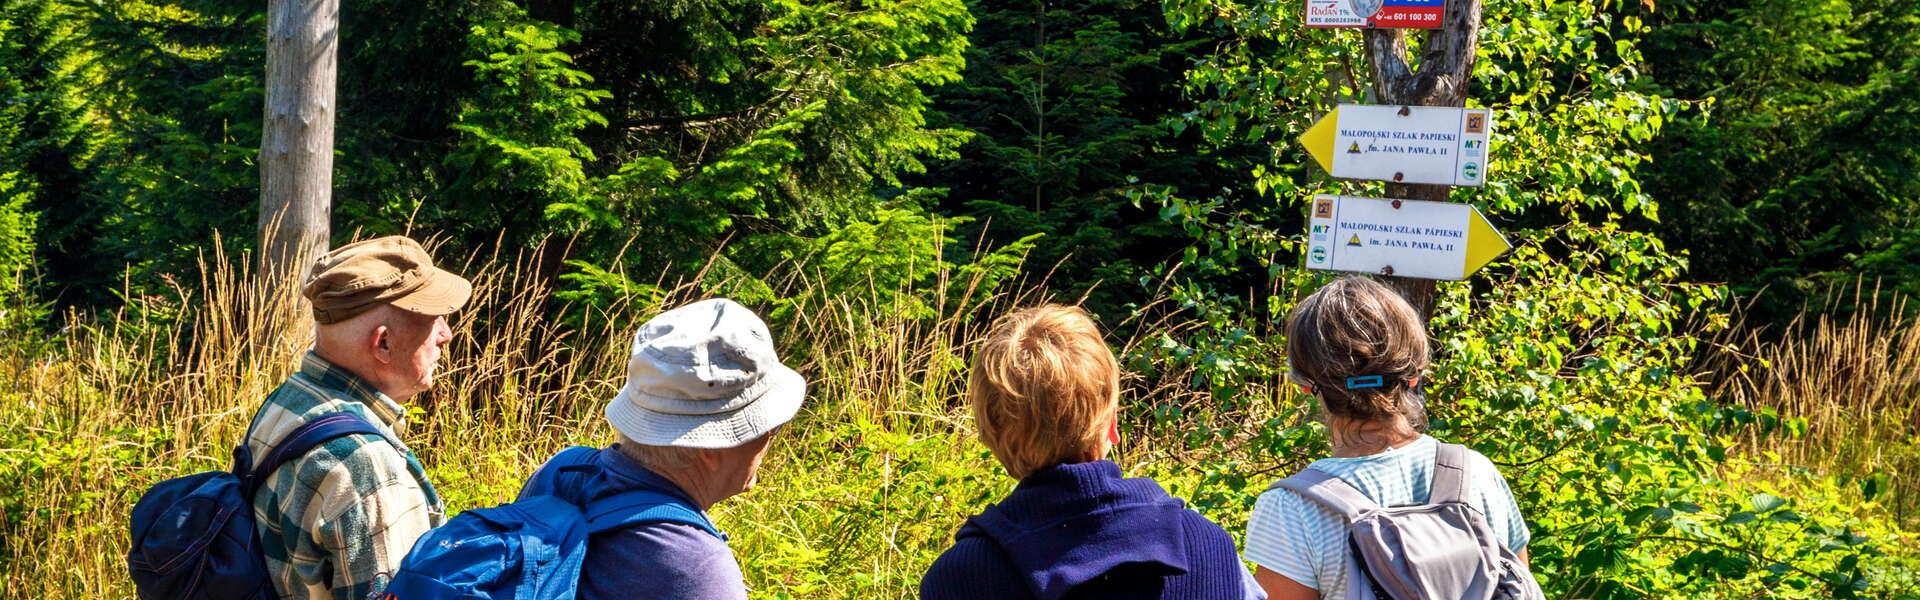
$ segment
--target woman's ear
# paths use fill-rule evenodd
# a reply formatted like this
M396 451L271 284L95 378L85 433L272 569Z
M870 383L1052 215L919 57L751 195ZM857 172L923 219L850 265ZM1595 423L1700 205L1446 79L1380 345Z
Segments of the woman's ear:
M1109 423L1108 440L1111 444L1118 444L1120 440L1118 429L1118 412L1116 410Z

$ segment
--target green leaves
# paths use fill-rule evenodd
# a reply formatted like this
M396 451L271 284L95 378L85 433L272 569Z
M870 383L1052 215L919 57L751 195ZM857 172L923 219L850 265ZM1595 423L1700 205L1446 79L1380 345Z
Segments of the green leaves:
M1829 597L1868 589L1859 565L1873 563L1884 537L1858 545L1833 545L1808 529L1851 527L1862 513L1795 474L1753 475L1753 459L1736 454L1735 430L1692 378L1699 338L1724 320L1690 327L1688 314L1711 313L1727 301L1725 289L1684 282L1686 258L1644 228L1660 221L1686 196L1650 194L1642 185L1652 145L1687 107L1648 82L1641 46L1648 32L1635 6L1524 0L1488 4L1470 105L1494 108L1496 126L1488 186L1453 190L1453 200L1476 203L1506 231L1517 247L1472 283L1440 283L1430 330L1439 349L1430 376L1429 407L1436 435L1475 446L1501 465L1536 536L1533 563L1553 595L1573 597L1716 596ZM1365 64L1357 35L1301 29L1298 4L1194 0L1168 3L1169 21L1230 38L1188 72L1188 90L1200 108L1183 119L1217 145L1252 135L1270 149L1247 169L1251 185L1199 199L1143 195L1193 238L1174 294L1201 324L1185 343L1150 348L1161 364L1188 365L1218 398L1275 397L1299 403L1280 384L1284 341L1274 330L1296 299L1328 276L1298 270L1303 208L1314 192L1377 194L1375 184L1331 181L1310 167L1292 139L1330 103L1363 99ZM1287 437L1256 437L1257 451L1285 461L1302 454L1303 441Z
M465 134L461 144L446 161L463 172L457 184L475 193L518 196L507 205L528 203L554 217L575 213L588 184L585 164L596 159L592 150L576 136L587 126L605 126L608 120L590 107L612 96L607 91L590 88L593 78L575 67L572 57L558 49L563 44L579 41L579 34L548 23L532 21L509 11L495 24L474 25L468 34L469 52L482 57L464 62L484 92L465 106L452 129ZM552 205L562 205L557 211L546 208Z

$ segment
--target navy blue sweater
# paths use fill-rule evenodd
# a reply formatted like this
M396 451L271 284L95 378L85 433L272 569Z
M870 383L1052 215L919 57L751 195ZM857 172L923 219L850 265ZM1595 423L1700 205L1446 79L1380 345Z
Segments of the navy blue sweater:
M954 546L941 555L921 580L920 595L923 600L970 599L1111 599L1256 600L1263 595L1250 585L1231 538L1225 531L1171 496L1152 479L1125 479L1112 461L1058 465L1027 476L1006 499L967 521L957 534Z

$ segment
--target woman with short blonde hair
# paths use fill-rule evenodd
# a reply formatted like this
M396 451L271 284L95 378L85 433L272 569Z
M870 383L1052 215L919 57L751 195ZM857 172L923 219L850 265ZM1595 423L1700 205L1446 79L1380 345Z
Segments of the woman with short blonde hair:
M1123 478L1118 466L1104 458L1118 438L1119 366L1090 317L1078 307L1048 305L1016 311L997 320L977 351L969 379L968 397L981 440L1019 484L1006 498L965 522L953 545L939 557L920 582L922 599L1257 599L1265 598L1236 555L1233 541L1221 528L1190 509L1149 478Z
M1036 470L1057 464L1090 462L1104 456L1112 441L1119 390L1119 372L1114 356L1085 312L1079 308L1051 305L1015 312L997 323L976 354L969 380L969 399L981 439L1013 477L1020 480Z

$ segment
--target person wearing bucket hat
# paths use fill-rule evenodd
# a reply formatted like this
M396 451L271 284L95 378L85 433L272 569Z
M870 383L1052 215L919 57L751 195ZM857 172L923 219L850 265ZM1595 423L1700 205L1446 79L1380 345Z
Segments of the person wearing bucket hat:
M406 402L431 387L442 348L453 336L445 318L468 302L473 288L466 279L434 266L428 252L415 240L394 235L345 245L321 256L313 262L302 293L311 304L317 339L297 370L268 396L251 421L245 441L247 457L263 458L310 422L345 413L380 433L344 435L318 445L267 474L251 499L262 555L279 597L357 599L377 594L416 540L444 520L444 505L415 455L400 440L406 430Z
M556 496L589 503L638 491L655 493L697 522L660 520L592 533L577 587L579 599L625 598L647 589L650 599L744 600L747 596L742 572L725 539L704 515L714 504L755 487L760 464L776 431L796 415L806 395L806 380L778 359L767 325L749 310L727 298L716 298L690 304L660 314L638 328L629 353L626 383L607 406L604 414L620 440L607 448L570 448L546 463L528 482L519 497ZM584 464L590 476L562 476L566 472L580 473Z

